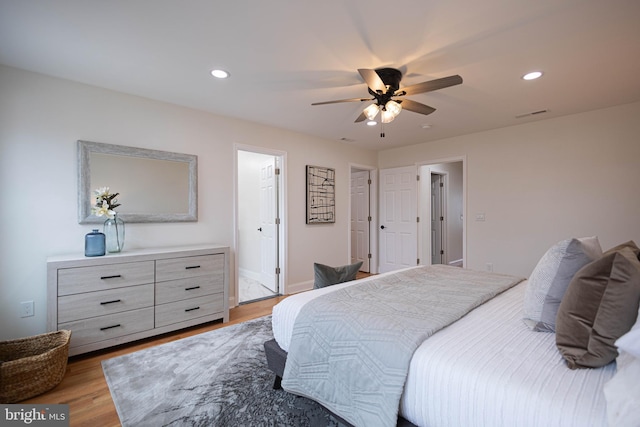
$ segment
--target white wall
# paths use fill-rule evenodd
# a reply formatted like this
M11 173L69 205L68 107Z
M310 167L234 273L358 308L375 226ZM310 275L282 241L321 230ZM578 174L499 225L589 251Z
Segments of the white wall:
M496 271L528 276L545 250L557 241L574 236L598 235L604 250L630 239L640 243L640 200L638 186L640 179L640 102L616 107L484 132L402 148L386 150L379 153L379 168L388 168L428 162L432 159L466 156L467 180L467 210L465 215L467 231L467 267L484 270L487 263L492 263ZM475 222L475 213L484 213L487 221Z
M233 143L258 146L287 152L288 226L287 288L313 282L313 261L320 259L338 265L348 263L349 163L376 164L376 153L333 141L324 140L240 120L230 119L199 111L10 68L0 66L0 254L0 340L31 335L46 331L46 260L48 256L70 253L83 253L84 236L93 226L77 224L77 191L76 140L85 140L198 155L199 221L194 223L152 224L127 224L126 249L206 243L217 243L231 246L233 242ZM311 227L305 224L305 164L321 165L336 169L336 224ZM35 317L19 318L19 304L27 299L35 302Z

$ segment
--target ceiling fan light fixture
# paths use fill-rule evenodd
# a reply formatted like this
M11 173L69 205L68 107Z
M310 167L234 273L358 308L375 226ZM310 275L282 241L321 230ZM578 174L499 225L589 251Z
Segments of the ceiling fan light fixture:
M386 110L382 110L381 113L381 122L384 123L388 123L392 122L395 118L396 116L390 111Z
M385 110L390 112L392 114L394 118L397 117L402 110L402 108L401 104L395 101L391 100L385 104Z
M370 105L364 109L364 113L367 118L371 121L374 120L380 109L378 105L376 104L372 104Z

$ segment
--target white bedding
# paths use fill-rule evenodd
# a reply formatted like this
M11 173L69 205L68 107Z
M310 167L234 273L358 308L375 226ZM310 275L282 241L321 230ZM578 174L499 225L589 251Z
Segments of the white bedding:
M417 425L433 427L500 426L546 427L551 426L574 427L606 426L606 407L602 386L615 374L615 363L599 369L568 370L556 347L554 334L530 331L523 322L522 304L526 281L518 285L472 311L465 317L435 334L421 345L414 354L410 367L400 409L402 416ZM316 296L356 282L351 282L290 296L273 308L273 335L282 349L288 351L293 324L301 307ZM374 276L362 280L376 280Z

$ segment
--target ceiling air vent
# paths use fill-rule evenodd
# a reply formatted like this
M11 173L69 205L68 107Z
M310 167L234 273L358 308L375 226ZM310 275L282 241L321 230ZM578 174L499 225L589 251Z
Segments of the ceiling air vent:
M515 116L517 118L522 118L530 116L533 116L545 113L549 112L548 111L547 109L544 109L536 111L520 114Z

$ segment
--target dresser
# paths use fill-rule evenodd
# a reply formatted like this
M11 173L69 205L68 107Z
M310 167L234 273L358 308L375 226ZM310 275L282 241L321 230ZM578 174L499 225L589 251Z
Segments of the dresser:
M47 261L47 325L48 331L64 329L72 331L69 355L80 354L220 319L224 322L229 321L229 248L222 246L191 246L148 250L133 250L97 257L88 257L77 255L51 257Z

